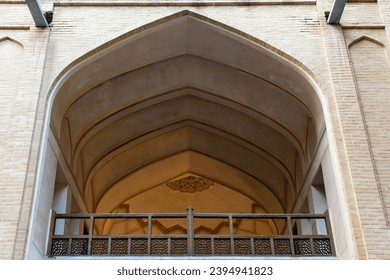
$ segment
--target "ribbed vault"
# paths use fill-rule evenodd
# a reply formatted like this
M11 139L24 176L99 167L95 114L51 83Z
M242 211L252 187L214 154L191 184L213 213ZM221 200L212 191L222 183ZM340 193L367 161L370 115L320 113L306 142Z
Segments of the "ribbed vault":
M207 190L203 199L205 203L225 203L231 207L234 203L234 195L216 202L217 188L227 188L231 194L236 193L267 212L290 212L309 167L319 139L325 128L321 104L313 87L296 65L257 42L252 41L231 29L190 12L183 12L144 27L115 40L111 45L99 50L72 69L63 80L54 99L51 117L51 128L89 212L112 212L142 195L143 199L152 203L156 196L156 189L171 181L191 175L213 181L219 186L214 189L212 202L207 202ZM175 210L175 202L166 197L169 202L169 210Z

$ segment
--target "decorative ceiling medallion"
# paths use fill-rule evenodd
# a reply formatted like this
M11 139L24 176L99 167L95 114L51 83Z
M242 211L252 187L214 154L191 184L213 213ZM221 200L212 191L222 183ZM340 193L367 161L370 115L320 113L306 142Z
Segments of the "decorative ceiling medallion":
M184 178L169 182L166 185L169 187L174 190L178 190L182 192L186 192L193 193L197 191L201 192L202 191L208 188L215 183L211 180L205 178L192 176L189 176Z

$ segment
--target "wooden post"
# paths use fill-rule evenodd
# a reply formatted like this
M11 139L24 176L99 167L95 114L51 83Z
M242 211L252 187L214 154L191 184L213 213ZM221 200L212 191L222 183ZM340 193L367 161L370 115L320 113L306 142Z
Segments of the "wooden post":
M290 216L287 216L287 223L288 233L290 241L291 254L294 256L295 255L294 242L292 229L291 218Z
M188 253L190 256L194 255L194 235L193 216L193 211L192 206L188 206L187 209L187 230L188 248Z
M148 214L148 231L147 238L148 242L147 245L148 243L147 247L148 245L147 251L148 249L148 255L151 255L152 251L151 248L152 244L151 243L152 227L152 215L150 214Z
M91 255L92 247L92 240L94 228L94 216L90 216L89 232L87 233L89 233L88 238L88 248L87 255Z
M233 225L233 221L232 214L229 214L229 231L231 246L231 254L234 255L234 236Z

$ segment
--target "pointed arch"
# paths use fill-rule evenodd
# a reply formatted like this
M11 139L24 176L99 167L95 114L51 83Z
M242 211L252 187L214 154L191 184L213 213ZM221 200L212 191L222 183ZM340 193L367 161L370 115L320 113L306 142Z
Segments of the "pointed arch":
M355 39L350 43L348 47L350 48L362 41L367 41L377 45L381 47L385 47L385 45L381 42L373 38L366 35L363 35Z
M364 125L365 133L378 191L385 220L389 224L390 210L390 199L384 195L386 188L389 184L389 180L386 175L388 171L388 165L386 160L382 160L389 154L388 150L374 144L379 139L385 139L388 125L390 119L389 114L390 111L387 106L376 106L374 107L370 104L379 104L383 103L382 97L387 95L387 91L386 87L388 83L387 79L390 78L390 67L388 59L388 54L384 44L370 37L364 35L355 40L349 49L356 81L358 99ZM383 124L380 127L376 126L379 118Z
M309 70L297 60L264 42L240 31L192 12L183 11L129 32L91 51L70 64L57 78L50 91L51 108L50 127L66 161L66 165L90 211L111 211L129 198L179 175L183 172L193 172L216 178L227 187L232 179L231 188L240 191L270 211L289 211L285 196L294 198L298 193L313 158L313 154L325 129L325 124L320 92ZM214 166L215 170L204 170L203 164ZM154 166L157 166L167 174L157 174ZM227 172L236 173L238 178L229 177ZM181 153L194 155L185 157L177 157ZM187 166L186 171L178 167Z
M1 38L0 39L0 43L7 41L9 41L16 44L17 45L23 48L24 48L24 45L22 43L15 39L8 36L6 36Z
M11 117L12 111L11 113L12 104L17 96L20 80L20 76L22 72L23 60L24 49L23 45L14 39L7 37L0 38L0 52L1 56L0 71L0 88L2 99L1 101L11 105L7 108L6 106L2 116L2 122L7 123L6 119Z

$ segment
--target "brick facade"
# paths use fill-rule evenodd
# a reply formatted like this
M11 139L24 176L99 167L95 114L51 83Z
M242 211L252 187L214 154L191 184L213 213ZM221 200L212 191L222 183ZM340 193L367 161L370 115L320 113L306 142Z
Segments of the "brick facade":
M52 85L60 74L73 62L93 50L136 28L184 10L188 10L229 26L261 41L287 56L306 71L318 84L323 95L324 111L333 163L340 186L341 199L345 201L347 221L350 225L356 259L390 259L390 164L390 123L389 98L390 4L388 0L368 1L354 1L347 6L339 26L328 25L324 15L332 6L332 0L305 1L301 0L281 1L277 0L261 1L244 6L242 1L202 1L202 5L197 1L116 1L70 0L66 1L40 0L44 10L53 10L54 18L50 29L36 28L24 1L0 0L0 53L2 57L0 67L0 146L0 259L25 259L36 187L42 175L38 167L42 154L42 144L45 140L45 124Z

